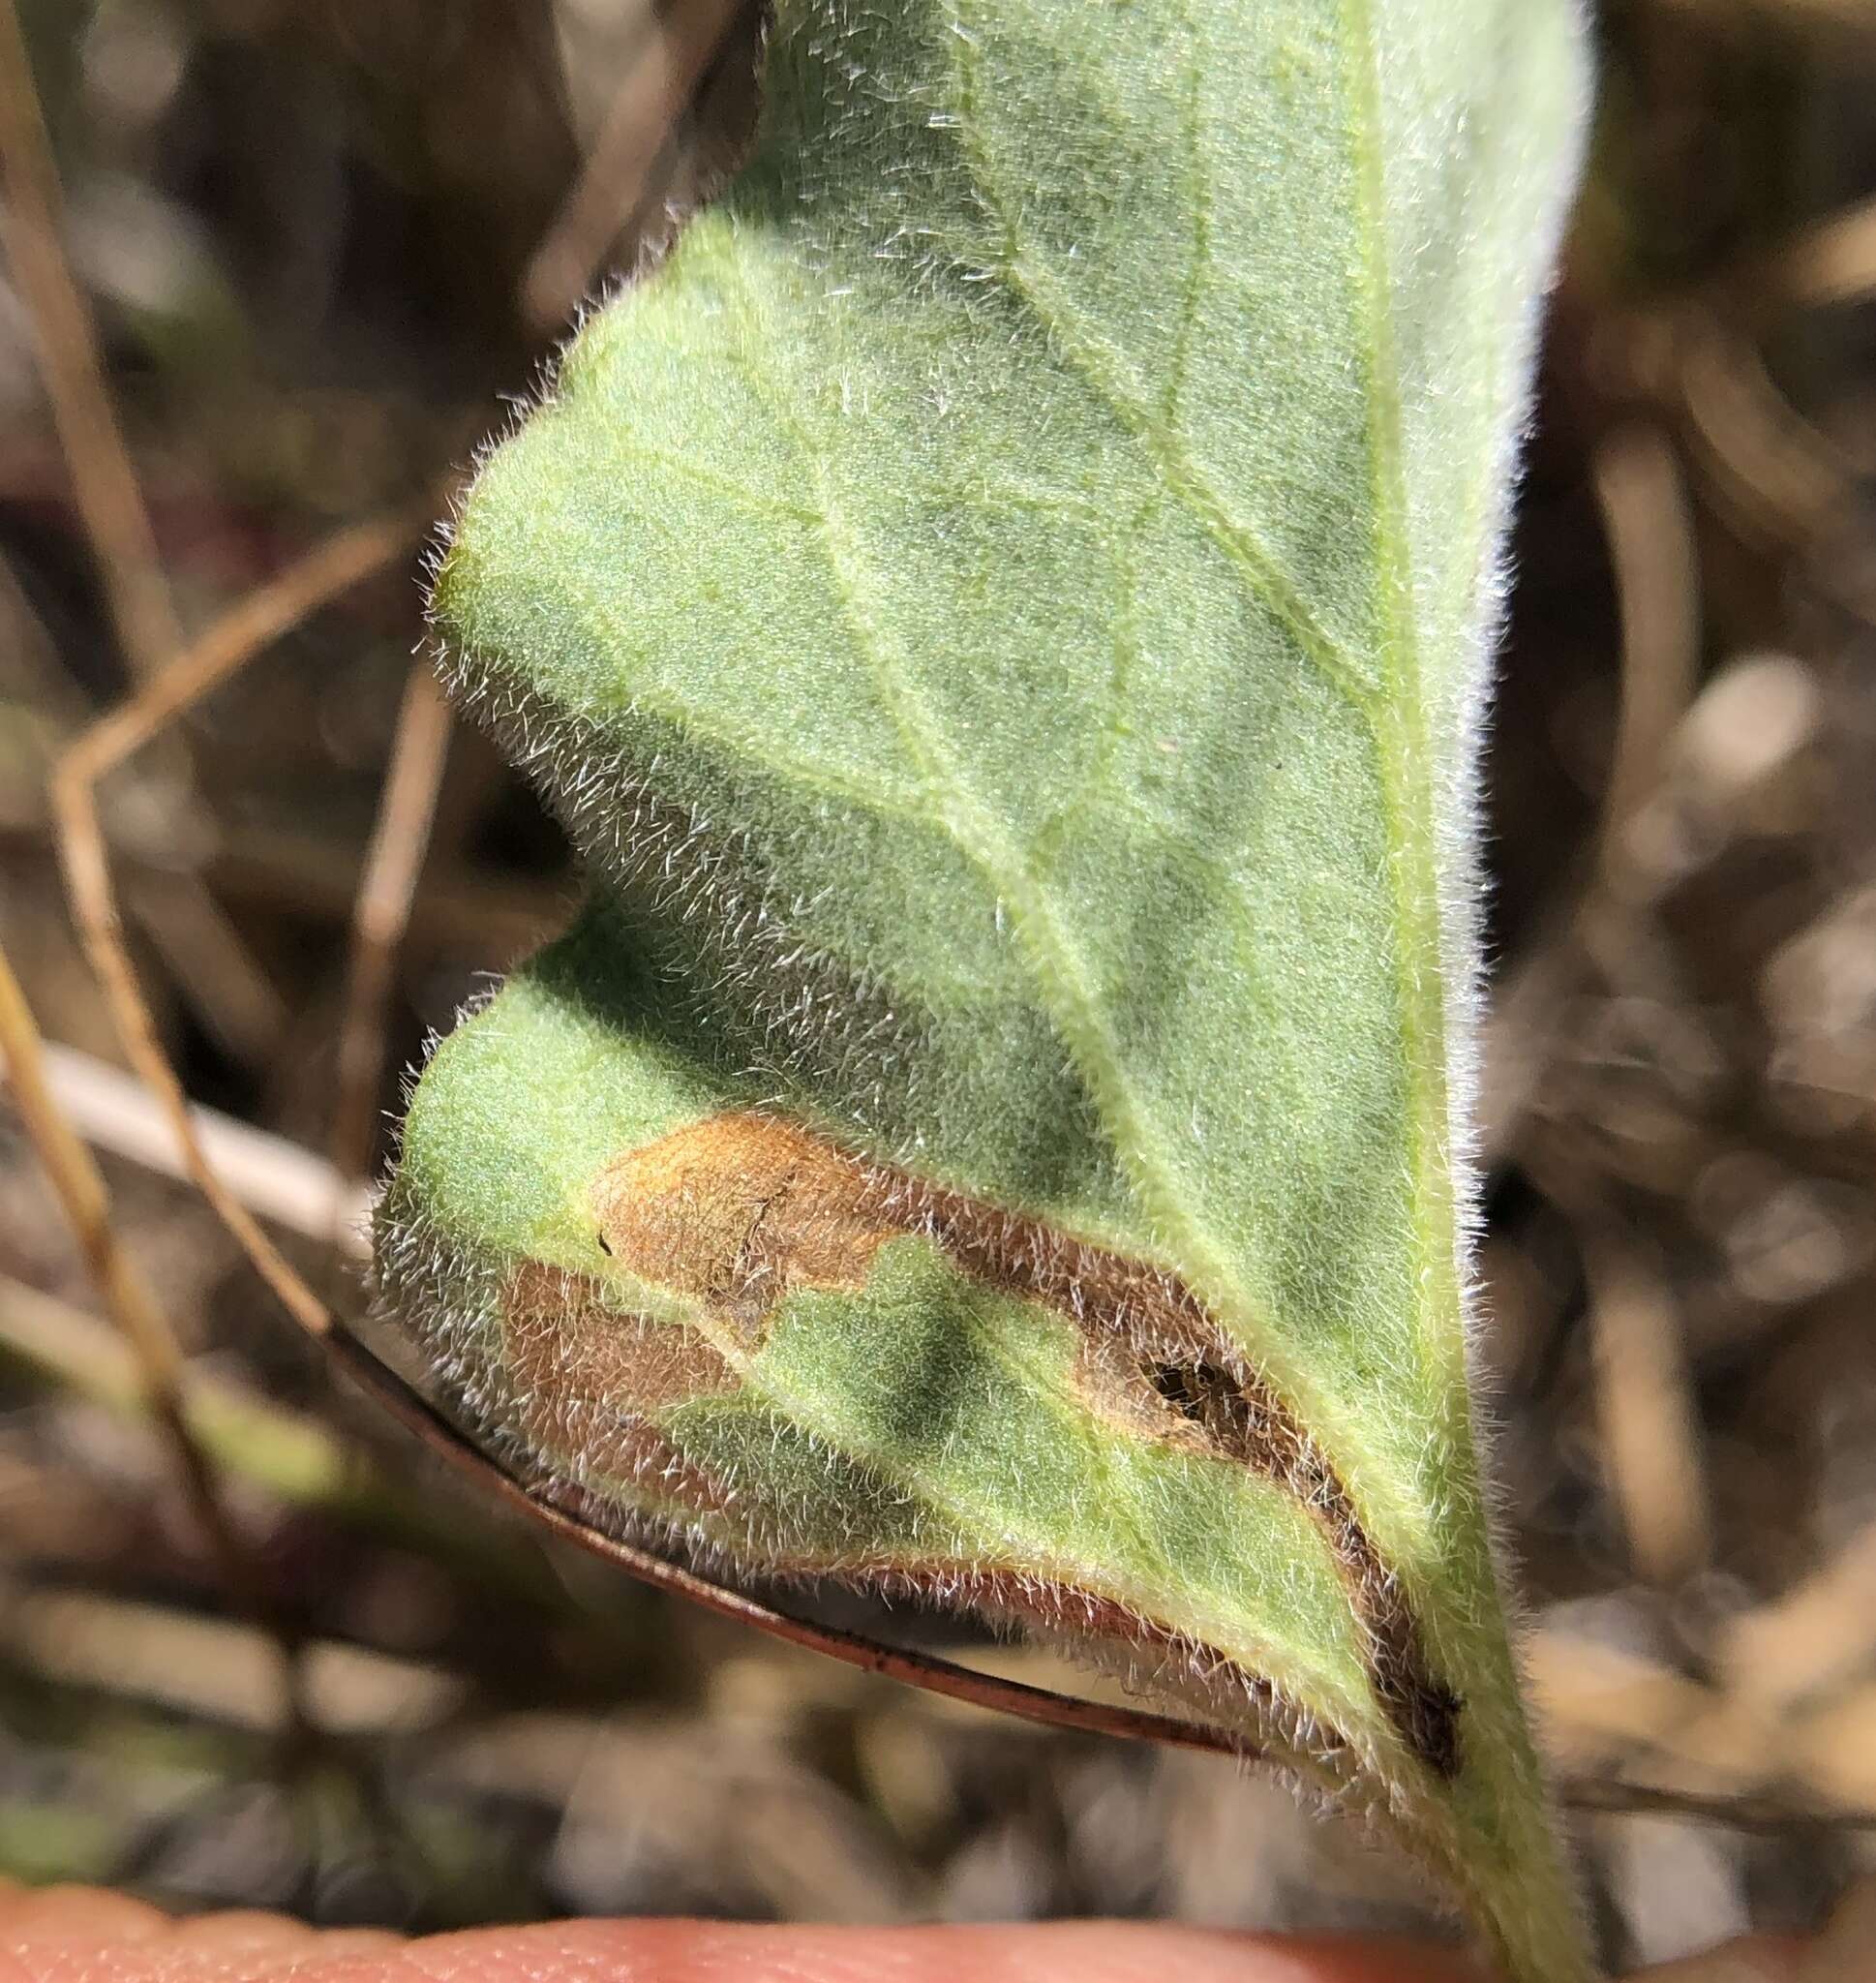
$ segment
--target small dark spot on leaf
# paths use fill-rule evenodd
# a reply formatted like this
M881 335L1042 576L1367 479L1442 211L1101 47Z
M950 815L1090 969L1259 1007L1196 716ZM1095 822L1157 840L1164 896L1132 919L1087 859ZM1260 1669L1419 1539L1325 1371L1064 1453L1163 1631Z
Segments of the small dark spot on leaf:
M1196 1420L1200 1416L1200 1407L1190 1381L1193 1374L1174 1364L1158 1363L1148 1365L1148 1375L1157 1392L1189 1419Z

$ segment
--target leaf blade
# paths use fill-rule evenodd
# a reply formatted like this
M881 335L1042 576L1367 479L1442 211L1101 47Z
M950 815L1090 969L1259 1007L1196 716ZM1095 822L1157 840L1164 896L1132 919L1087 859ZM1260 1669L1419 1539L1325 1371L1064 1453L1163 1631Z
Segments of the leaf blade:
M1580 65L1568 7L1372 5L1073 7L1060 0L918 0L888 13L819 0L783 12L762 152L725 206L691 227L665 270L594 320L566 357L557 397L484 468L437 591L458 687L538 778L619 899L572 946L601 979L629 979L635 946L658 974L621 998L592 1057L666 1054L692 1079L690 1123L756 1104L1168 1280L1219 1332L1229 1383L1306 1432L1317 1473L1265 1467L1318 1510L1279 1565L1341 1577L1373 1697L1351 1697L1324 1640L1300 1663L1268 1636L1256 1656L1388 1783L1397 1812L1506 1925L1522 1878L1529 1973L1573 1974L1567 1889L1555 1871L1502 1634L1466 1397L1452 1042L1470 970L1466 785L1509 439L1528 359L1529 315L1567 171ZM502 1254L469 1171L505 1166L483 1100L445 1121L421 1092L386 1232L473 1203L462 1243ZM601 1283L589 1231L594 1167L675 1120L636 1099L577 1138L556 1215L517 1243ZM1438 1792L1437 1745L1385 1706L1390 1657L1423 1705L1451 1691L1482 1759ZM484 1083L524 1113L552 1083L496 1066ZM552 964L529 1022L590 991ZM1160 1606L1175 1594L1189 1533L1159 1547ZM886 1296L866 1279L844 1297L849 1329ZM954 1274L928 1310L961 1316L974 1298ZM1378 1623L1397 1584L1405 1622L1392 1656ZM1019 1389L1039 1412L1061 1390L1032 1372ZM815 1434L844 1452L858 1435L838 1415ZM959 1563L989 1544L953 1532Z

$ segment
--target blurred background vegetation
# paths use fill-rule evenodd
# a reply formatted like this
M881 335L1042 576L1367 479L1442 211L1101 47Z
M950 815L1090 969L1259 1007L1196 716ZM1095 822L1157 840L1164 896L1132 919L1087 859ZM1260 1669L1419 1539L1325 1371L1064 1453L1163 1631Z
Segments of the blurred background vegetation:
M0 0L0 938L44 1033L56 1110L100 1152L113 1237L183 1344L181 1379L248 1567L231 1580L13 1103L0 1090L0 1873L119 1883L183 1907L239 1903L415 1929L601 1909L872 1920L1119 1912L1281 1926L1420 1923L1426 1902L1394 1861L1221 1761L1008 1724L758 1639L542 1542L453 1481L324 1367L192 1188L67 910L47 779L60 753L195 638L235 644L257 591L284 629L109 776L101 802L130 957L229 1186L341 1313L362 1302L356 1210L425 1034L564 917L574 885L560 838L479 738L447 728L414 672L422 519L544 366L578 299L654 250L747 131L758 19L725 0L24 0L17 36ZM1490 796L1495 1006L1485 1049L1488 1334L1505 1507L1529 1593L1532 1683L1614 1962L1665 1958L1748 1927L1813 1928L1876 1858L1876 12L1861 0L1609 0L1595 151L1556 303L1520 519ZM357 582L320 594L294 561L362 521Z

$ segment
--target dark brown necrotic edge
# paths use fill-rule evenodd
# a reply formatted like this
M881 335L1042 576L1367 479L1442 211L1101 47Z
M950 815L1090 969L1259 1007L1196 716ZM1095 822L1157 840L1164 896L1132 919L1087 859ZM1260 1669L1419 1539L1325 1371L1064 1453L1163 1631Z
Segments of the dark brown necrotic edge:
M1302 1794L1351 1808L1363 1799L1352 1749L1337 1731L1277 1694L1265 1680L1204 1644L1078 1585L1026 1571L903 1556L751 1555L736 1527L734 1490L669 1442L650 1419L626 1410L606 1422L604 1452L570 1463L560 1443L574 1427L541 1419L549 1370L511 1371L505 1358L519 1347L506 1326L510 1300L533 1323L632 1323L608 1288L585 1275L532 1262L505 1267L476 1259L409 1204L396 1181L377 1210L377 1291L365 1340L344 1337L340 1361L425 1442L579 1544L653 1582L855 1663L1049 1723L1230 1752L1286 1775ZM750 1588L783 1591L834 1585L893 1603L973 1611L995 1630L1043 1638L1114 1675L1127 1691L1190 1703L1195 1721L1106 1707L1019 1686L1011 1701L982 1695L1005 1683L908 1649L882 1648L851 1632L823 1645L821 1624L765 1603ZM699 1339L681 1360L705 1388L734 1388L734 1375ZM765 1127L793 1139L803 1133L767 1117Z
M1061 1693L973 1669L932 1655L887 1646L832 1626L800 1619L613 1535L559 1506L548 1490L518 1479L493 1459L446 1415L361 1341L341 1328L327 1339L332 1361L437 1456L548 1531L648 1582L785 1641L820 1651L859 1669L906 1681L952 1698L1048 1725L1155 1742L1251 1759L1261 1756L1257 1744L1230 1729Z
M1377 1698L1410 1752L1437 1777L1450 1780L1460 1768L1459 1699L1432 1671L1404 1588L1368 1535L1348 1493L1319 1447L1186 1284L1165 1269L1061 1234L1041 1222L884 1165L855 1158L864 1176L867 1207L905 1232L931 1237L971 1276L1056 1310L1085 1335L1126 1344L1156 1392L1220 1454L1278 1483L1302 1504L1326 1534L1370 1643L1370 1676Z
M772 1307L795 1286L862 1286L877 1249L894 1236L919 1236L939 1247L962 1272L1003 1293L1045 1306L1069 1320L1082 1341L1090 1403L1125 1409L1132 1428L1173 1436L1273 1481L1300 1503L1327 1537L1366 1636L1370 1680L1379 1703L1410 1751L1433 1774L1447 1780L1459 1769L1459 1701L1430 1669L1410 1607L1326 1455L1191 1290L1169 1271L1064 1234L1049 1225L855 1152L779 1114L744 1109L712 1115L621 1155L595 1179L592 1196L603 1241L651 1280L683 1286L742 1331L761 1331Z

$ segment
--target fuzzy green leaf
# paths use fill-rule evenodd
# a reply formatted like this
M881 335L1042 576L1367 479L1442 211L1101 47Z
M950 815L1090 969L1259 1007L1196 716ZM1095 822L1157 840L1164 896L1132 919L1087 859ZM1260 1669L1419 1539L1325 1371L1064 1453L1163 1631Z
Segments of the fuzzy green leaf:
M1256 1734L1315 1784L1357 1794L1453 1879L1522 1976L1585 1973L1502 1628L1466 1386L1462 1053L1473 969L1468 789L1511 448L1584 87L1575 10L1556 0L782 0L756 160L658 271L593 317L566 353L553 395L485 465L439 573L435 601L451 685L556 805L602 882L583 923L439 1049L417 1092L378 1234L385 1300L445 1403L514 1466L560 1482L590 1515L739 1574L805 1572L938 1598L1045 1632L1186 1712Z

